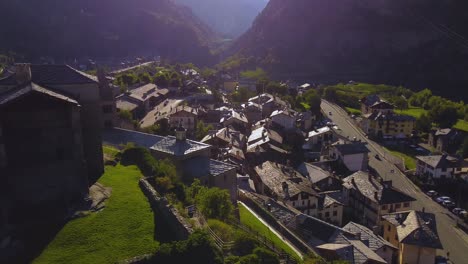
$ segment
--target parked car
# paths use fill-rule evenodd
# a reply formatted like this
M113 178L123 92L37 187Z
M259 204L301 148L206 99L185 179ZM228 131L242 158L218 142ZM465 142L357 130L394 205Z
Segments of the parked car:
M446 258L442 256L436 256L435 260L435 264L446 264L448 263Z
M429 191L425 194L428 195L428 196L433 198L437 196L438 194L436 191L432 190Z
M440 204L441 204L445 201L451 201L451 198L447 196L441 196L437 198L436 197L436 202Z
M455 207L456 207L456 205L453 201L449 200L445 200L447 201L443 201L443 203L442 203L446 208L451 209Z
M468 219L468 212L465 210L463 210L458 213L458 214L461 218L466 219Z
M380 157L379 154L376 154L375 157L375 159L380 160L382 159Z
M459 215L460 212L464 210L461 208L454 208L452 211L454 214Z
M330 117L332 114L331 110L329 113Z

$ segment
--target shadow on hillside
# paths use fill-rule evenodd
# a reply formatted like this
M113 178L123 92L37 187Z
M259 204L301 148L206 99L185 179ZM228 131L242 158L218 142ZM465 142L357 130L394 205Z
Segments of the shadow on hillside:
M11 237L11 246L4 250L4 252L0 251L0 263L30 263L42 253L53 240L67 222L65 221L60 221L51 219L46 219L30 221L30 224L25 224L20 228L16 228L16 230Z

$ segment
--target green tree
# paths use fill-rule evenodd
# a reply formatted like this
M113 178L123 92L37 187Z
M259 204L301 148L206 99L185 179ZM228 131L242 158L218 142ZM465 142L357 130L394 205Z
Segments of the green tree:
M136 83L137 83L138 79L136 75L132 73L124 73L126 74L121 74L117 76L116 80L119 85L123 85L127 87L132 85Z
M451 128L458 121L457 108L453 104L449 104L442 103L438 104L435 104L429 111L429 117L442 128Z
M310 89L303 94L303 101L309 105L310 106L310 110L314 113L316 113L320 112L321 97L319 95L315 90L311 89Z
M329 101L331 102L335 102L338 98L337 92L335 87L328 87L324 89L324 98Z
M195 135L197 140L201 140L202 139L207 135L209 131L214 129L212 125L204 125L206 124L202 121L198 121L196 127Z
M432 122L430 118L424 113L416 120L415 127L418 131L427 132L431 129L432 125Z
M279 259L277 255L271 251L264 248L258 247L254 249L253 254L254 254L258 257L259 261L260 264L279 264Z
M206 217L210 218L214 218L222 220L228 219L232 215L233 206L230 200L230 195L227 190L223 190L216 188L201 189L200 193L196 197L196 203L198 208Z
M152 79L148 72L143 72L138 75L138 78L141 83L143 83L147 84L152 82Z
M155 84L161 87L168 87L170 83L170 79L168 75L165 72L161 71L154 75L154 77L153 80Z
M461 146L457 154L458 154L464 158L468 158L468 137L465 137L465 138L462 145Z

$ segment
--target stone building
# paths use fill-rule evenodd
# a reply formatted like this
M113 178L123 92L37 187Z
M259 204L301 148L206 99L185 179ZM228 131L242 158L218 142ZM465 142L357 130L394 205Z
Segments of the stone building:
M66 209L72 202L86 195L88 188L104 171L101 142L101 133L103 125L101 95L98 82L84 74L64 65L39 65L17 64L15 73L0 81L0 189L0 203L3 213L3 221L14 222L25 212L24 208L35 209L40 213L47 212L47 208L54 210Z

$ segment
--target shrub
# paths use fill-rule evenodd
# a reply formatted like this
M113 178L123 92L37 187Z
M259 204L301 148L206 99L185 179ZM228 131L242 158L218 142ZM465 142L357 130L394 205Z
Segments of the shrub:
M222 190L218 188L203 188L196 196L196 203L200 211L208 218L214 218L223 220L228 219L231 215L233 210L233 206L230 200L230 195L226 190Z
M254 254L258 257L259 261L260 264L279 264L279 259L277 255L273 252L267 249L260 247L258 247L254 249L253 254Z
M208 222L209 227L224 241L227 242L234 240L234 232L233 227L221 221L214 219L209 219Z
M235 234L235 238L234 242L233 251L238 255L243 255L250 254L259 245L257 240L253 237L250 235L246 233L241 231L237 231Z

